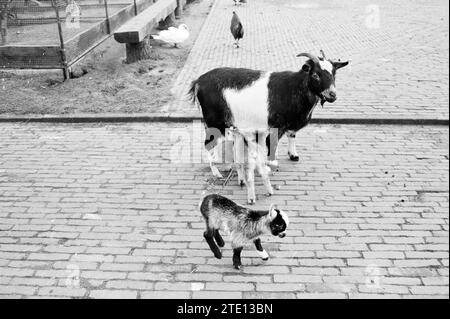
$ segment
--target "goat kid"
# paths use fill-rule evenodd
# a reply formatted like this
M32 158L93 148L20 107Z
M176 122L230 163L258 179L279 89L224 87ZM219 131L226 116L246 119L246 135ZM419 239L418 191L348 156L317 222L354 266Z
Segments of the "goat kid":
M204 218L206 225L206 230L204 233L204 237L215 257L221 260L222 256L220 248L224 247L225 243L220 233L220 230L230 232L231 245L233 249L233 265L235 269L240 269L242 265L241 260L241 253L245 244L253 242L260 257L264 260L268 260L269 256L262 246L260 236L266 233L270 233L281 238L285 237L289 221L287 214L273 205L267 210L260 211L252 210L246 208L238 205L229 199L220 195L213 194L205 197L200 204L200 210Z
M311 119L313 110L320 101L322 106L325 102L334 103L337 98L335 83L336 71L350 63L327 59L322 49L321 57L308 53L302 53L297 56L309 58L299 71L269 72L240 68L218 68L205 73L192 83L190 94L194 101L200 106L207 129L205 142L205 146L208 151L212 151L224 135L227 128L236 127L242 132L267 134L266 143L268 150L271 165L277 166L276 157L278 142L284 135L288 134L289 149L288 154L291 161L298 161L299 157L296 150L295 139L296 133L308 124ZM217 169L210 161L211 168L215 176L221 176ZM269 129L278 129L274 137Z

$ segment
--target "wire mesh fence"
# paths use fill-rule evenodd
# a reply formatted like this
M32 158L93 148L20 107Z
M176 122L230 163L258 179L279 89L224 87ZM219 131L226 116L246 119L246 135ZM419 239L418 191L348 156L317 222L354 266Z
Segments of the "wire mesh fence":
M67 68L71 63L107 37L111 33L110 24L111 17L119 18L122 23L136 14L136 7L143 3L151 4L154 0L0 0L0 68Z

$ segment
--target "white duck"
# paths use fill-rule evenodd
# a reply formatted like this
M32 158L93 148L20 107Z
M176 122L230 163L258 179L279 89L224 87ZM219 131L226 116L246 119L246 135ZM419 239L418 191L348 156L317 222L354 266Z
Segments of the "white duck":
M190 35L186 24L182 24L177 28L173 27L169 27L168 30L164 30L162 31L157 35L151 35L151 38L158 40L160 40L167 43L172 44L176 47L178 47L178 44L182 43L188 39Z
M245 0L234 0L235 5L242 4L244 4L248 2Z

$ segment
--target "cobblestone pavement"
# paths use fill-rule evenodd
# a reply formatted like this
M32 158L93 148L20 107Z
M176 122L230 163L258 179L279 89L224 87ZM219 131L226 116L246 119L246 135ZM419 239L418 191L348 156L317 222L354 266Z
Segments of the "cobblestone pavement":
M448 223L449 187L448 160L449 132L447 127L388 126L309 126L299 134L300 163L289 162L283 157L280 170L271 179L282 188L270 199L260 197L257 207L264 208L273 202L288 210L291 220L287 238L281 239L265 236L263 241L271 256L270 261L262 262L251 247L243 251L244 270L236 271L232 269L230 248L228 243L222 260L214 259L202 236L204 226L197 206L211 174L204 163L183 163L178 160L193 158L198 162L201 143L194 128L202 129L201 124L152 124L90 125L1 124L0 130L0 297L71 297L166 298L335 297L339 298L376 297L448 297ZM215 188L243 204L246 189L240 189L234 180L228 186ZM188 144L193 141L193 154L179 146ZM258 193L263 194L262 182L257 178ZM287 153L284 139L280 154Z
M298 53L307 51L318 54L321 48L328 56L334 58L351 59L351 64L337 73L338 100L334 105L327 104L324 109L316 109L314 117L357 118L448 119L449 59L448 0L398 0L394 1L342 0L297 1L293 0L254 0L242 7L234 7L232 0L218 0L206 22L185 66L175 83L173 90L179 100L168 107L169 112L183 114L197 114L197 110L184 99L191 81L203 73L218 66L247 67L266 70L298 70L304 61L295 57ZM243 22L246 33L241 50L234 49L229 27L232 10L237 11Z

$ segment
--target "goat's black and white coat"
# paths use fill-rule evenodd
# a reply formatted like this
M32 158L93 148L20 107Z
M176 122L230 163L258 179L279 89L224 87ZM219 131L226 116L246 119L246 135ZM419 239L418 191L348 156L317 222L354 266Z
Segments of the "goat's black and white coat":
M218 259L222 259L222 254L219 247L224 247L224 241L219 231L225 231L230 233L231 244L233 249L233 265L238 270L241 266L241 260L240 256L244 245L250 242L254 243L260 257L264 260L268 259L269 255L262 247L260 236L267 233L284 239L289 222L287 214L272 205L269 210L255 211L238 205L229 199L220 195L213 194L205 197L200 204L200 210L204 218L206 225L206 230L204 236L211 250Z
M309 58L299 72L268 72L239 68L218 68L204 74L193 82L190 93L194 99L200 105L207 129L205 144L207 150L213 149L225 134L226 129L235 127L249 145L250 162L248 168L247 185L249 189L248 199L250 204L255 200L252 171L256 168L262 176L269 196L273 191L268 180L268 171L265 166L266 158L261 157L261 149L268 147L272 164L276 166L276 152L278 141L283 135L287 134L289 142L289 158L294 161L299 160L295 144L295 134L310 122L313 110L318 103L333 102L337 99L335 84L336 70L345 66L349 63L326 59L324 51L320 57L307 53L297 55ZM215 166L210 162L213 175L221 176ZM238 170L240 184L244 179L244 172Z

